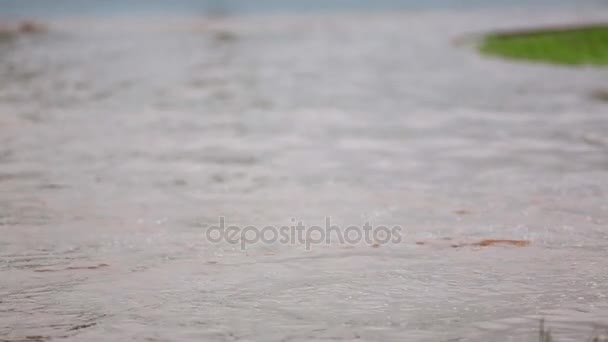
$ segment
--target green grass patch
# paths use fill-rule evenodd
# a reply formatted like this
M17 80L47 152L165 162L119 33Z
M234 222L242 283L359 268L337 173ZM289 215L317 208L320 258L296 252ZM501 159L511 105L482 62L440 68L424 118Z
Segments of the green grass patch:
M487 35L481 43L479 49L483 54L514 59L570 65L594 65L599 66L608 65L608 24L584 27L568 28L562 28L546 30L512 32L504 33L495 33Z

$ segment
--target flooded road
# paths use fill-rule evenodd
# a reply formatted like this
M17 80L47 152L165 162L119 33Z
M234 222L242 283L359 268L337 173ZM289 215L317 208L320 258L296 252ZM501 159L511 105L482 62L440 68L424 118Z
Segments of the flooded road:
M165 16L54 19L48 32L0 41L0 340L25 341L199 341L214 340L307 341L312 340L519 341L536 339L539 318L544 317L559 341L577 341L608 325L608 105L591 97L594 92L608 88L608 70L515 63L478 56L468 37L489 30L608 20L608 9L418 11L221 17ZM403 241L380 246L335 244L315 246L310 250L299 244L253 244L244 249L228 242L213 243L205 232L222 217L230 224L259 226L292 224L292 219L320 226L328 216L339 226L371 224L403 227ZM530 246L452 246L482 239L530 240Z

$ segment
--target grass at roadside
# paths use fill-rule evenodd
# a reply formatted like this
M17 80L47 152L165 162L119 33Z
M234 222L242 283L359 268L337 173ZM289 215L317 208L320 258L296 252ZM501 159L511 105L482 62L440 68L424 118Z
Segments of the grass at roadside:
M608 24L583 27L520 31L505 33L495 33L487 35L481 43L479 49L483 54L514 59L572 65L608 65Z

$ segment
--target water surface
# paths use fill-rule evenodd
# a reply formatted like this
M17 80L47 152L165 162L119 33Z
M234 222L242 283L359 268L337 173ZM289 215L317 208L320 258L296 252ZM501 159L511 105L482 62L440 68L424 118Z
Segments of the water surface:
M0 42L0 340L204 340L397 340L420 341L471 340L519 341L535 337L539 317L545 317L562 342L589 336L594 326L608 324L608 231L608 122L606 104L592 99L591 92L606 88L607 70L516 63L480 57L463 37L486 30L607 20L608 10L598 9L545 8L541 10L502 9L256 15L212 18L193 15L170 15L57 18L49 22L49 33ZM402 243L379 247L331 245L306 250L301 246L255 244L244 251L228 243L214 244L205 240L205 230L223 215L233 224L281 225L293 218L320 225L326 216L342 226L365 223L403 226L407 234ZM531 239L530 247L452 248L452 243L488 238Z

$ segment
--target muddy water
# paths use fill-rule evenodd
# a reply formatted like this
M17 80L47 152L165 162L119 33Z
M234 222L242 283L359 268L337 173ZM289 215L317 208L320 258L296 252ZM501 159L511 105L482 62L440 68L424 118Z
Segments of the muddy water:
M70 341L145 340L161 341L248 340L397 340L420 341L473 340L518 341L537 336L538 318L545 317L560 341L577 340L608 324L608 106L590 95L608 87L606 70L521 64L479 57L464 37L487 30L535 25L607 20L608 10L524 10L436 11L360 14L263 15L219 18L171 17L72 18L50 22L51 32L0 41L0 339L36 341L59 338ZM232 225L288 225L293 217L308 225L321 224L328 215L337 225L401 225L405 232L403 242L374 248L366 244L317 246L308 251L302 245L254 244L243 250L233 244L208 242L204 232L223 215ZM531 240L531 245L451 248L452 244L483 239Z

